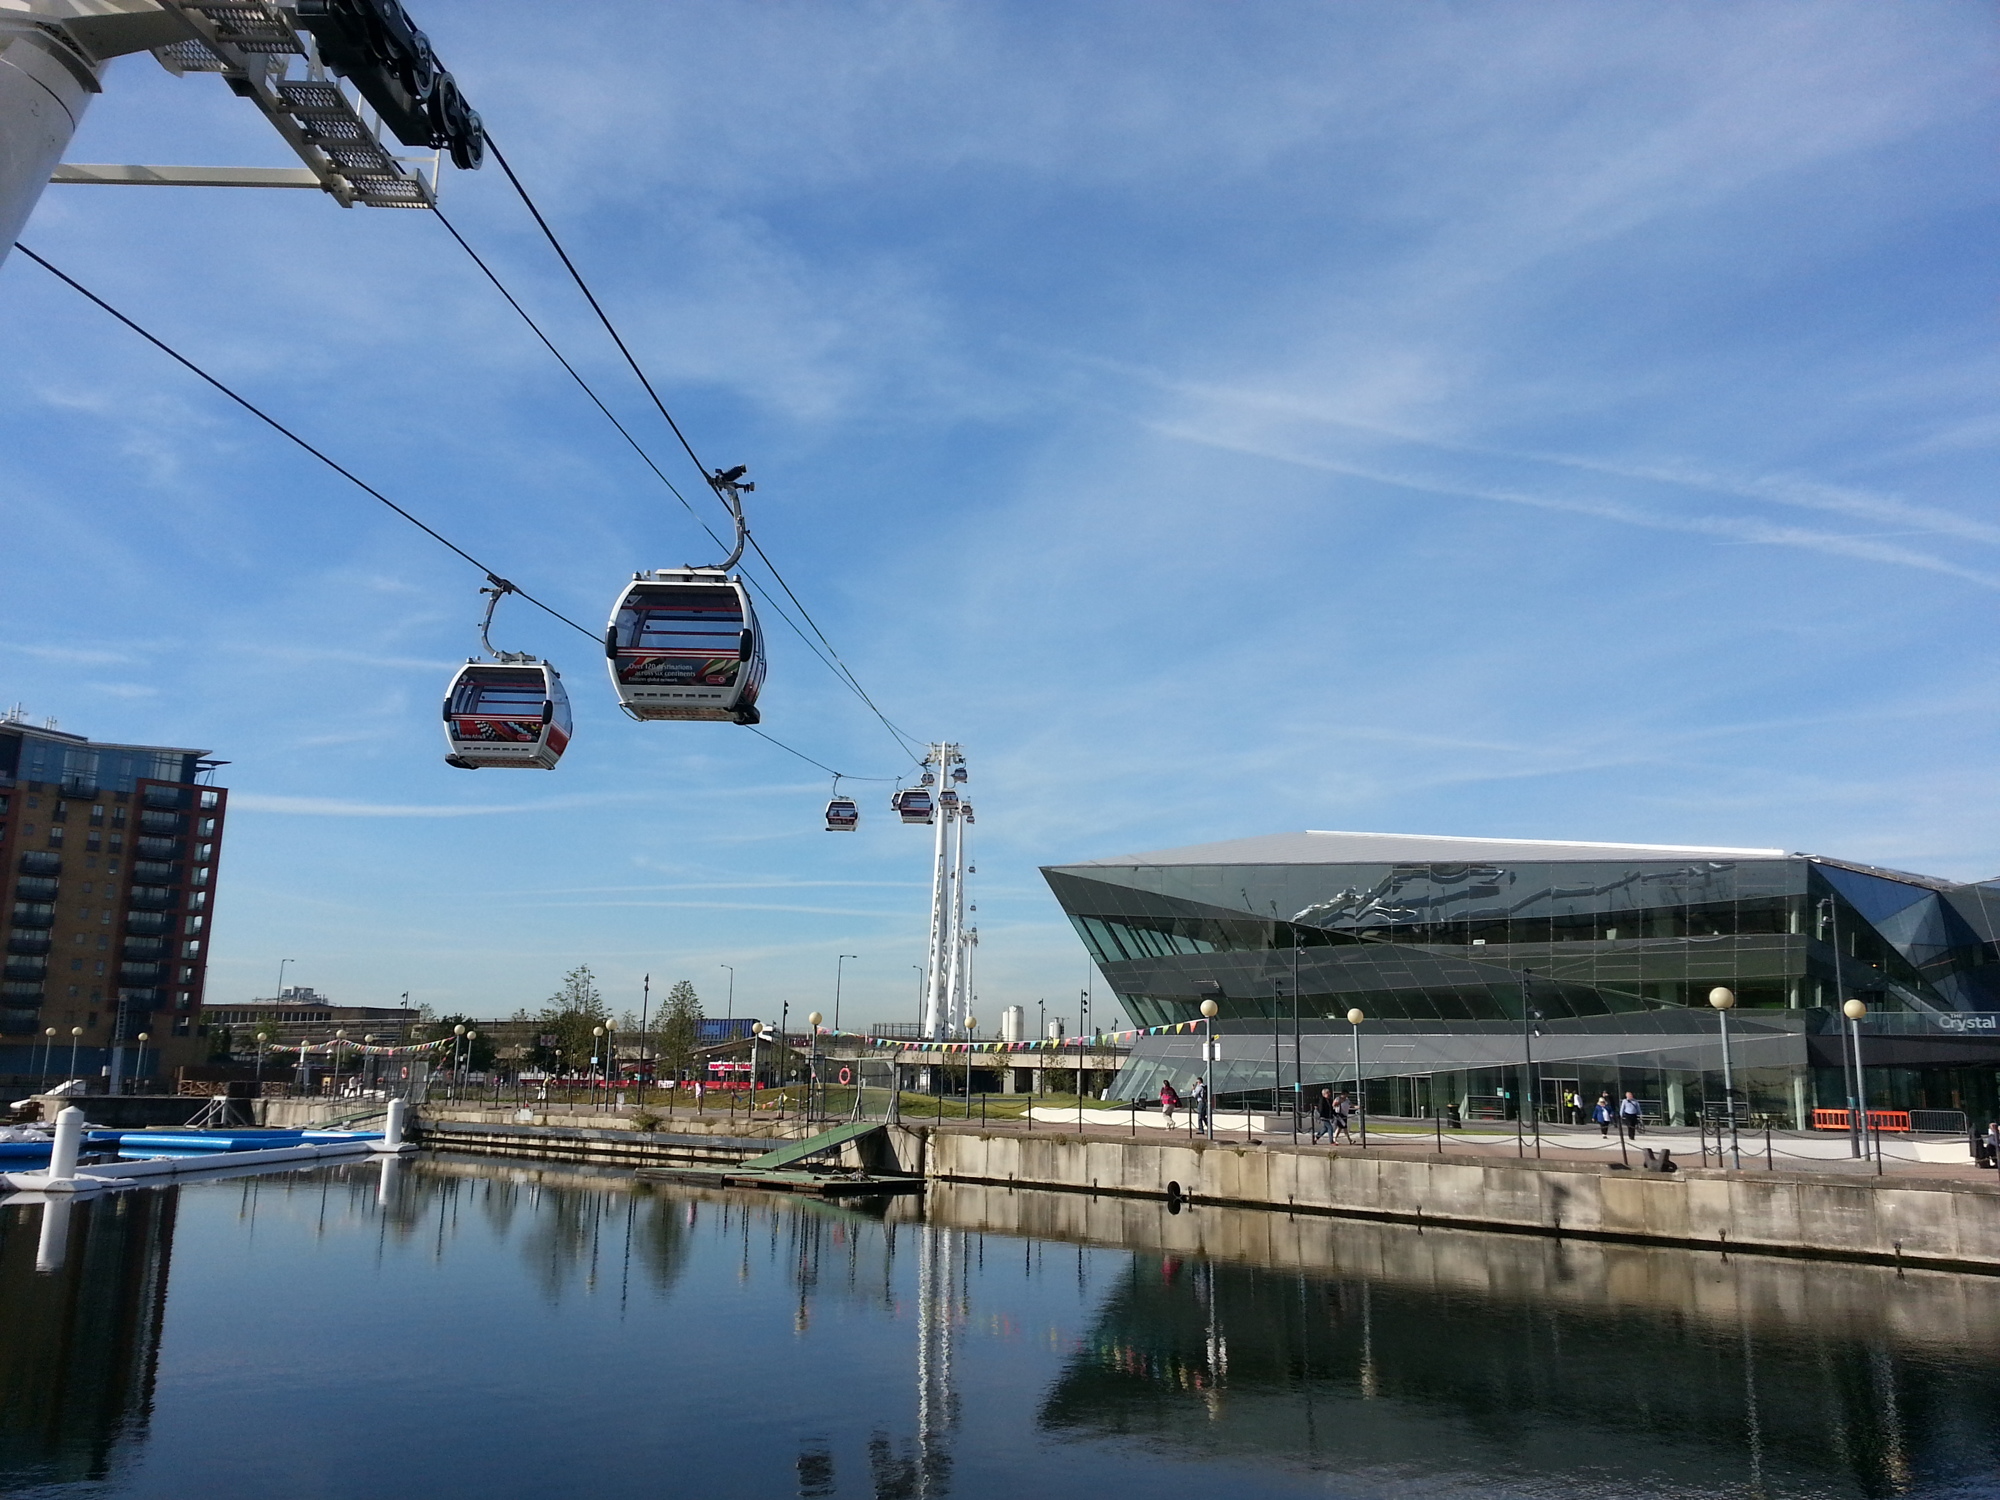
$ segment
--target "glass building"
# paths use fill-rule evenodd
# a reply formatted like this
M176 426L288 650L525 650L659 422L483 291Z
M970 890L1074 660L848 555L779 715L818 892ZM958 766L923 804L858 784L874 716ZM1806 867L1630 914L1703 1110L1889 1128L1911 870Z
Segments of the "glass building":
M1805 1126L1814 1107L1843 1108L1853 1091L1836 1011L1850 997L1868 1003L1862 1048L1870 1106L1962 1111L1983 1121L2000 1113L2000 881L1965 884L1782 850L1605 844L1304 831L1044 868L1043 875L1109 983L1140 1026L1194 1020L1205 997L1218 1000L1219 1093L1244 1095L1353 1080L1366 1079L1371 1109L1415 1115L1452 1106L1474 1117L1511 1118L1531 1093L1546 1118L1571 1094L1634 1091L1656 1117L1683 1120L1722 1106L1721 1054L1712 988L1733 990L1732 1059L1752 1113L1780 1125ZM1147 1096L1168 1076L1184 1085L1199 1068L1197 1040L1186 1034L1141 1039L1117 1089L1121 1098ZM1357 1007L1367 1019L1356 1029L1343 1019Z

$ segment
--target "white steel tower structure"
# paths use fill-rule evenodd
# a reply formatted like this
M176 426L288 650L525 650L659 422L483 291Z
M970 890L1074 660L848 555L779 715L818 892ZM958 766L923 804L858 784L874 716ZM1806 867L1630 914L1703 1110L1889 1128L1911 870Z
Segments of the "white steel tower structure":
M963 801L954 783L964 780L965 759L959 745L941 742L929 746L924 761L927 773L936 781L932 899L921 1032L925 1040L946 1040L962 1033L971 1014L971 947L977 943L976 929L966 926L965 880L968 868L967 826L971 821L971 805Z

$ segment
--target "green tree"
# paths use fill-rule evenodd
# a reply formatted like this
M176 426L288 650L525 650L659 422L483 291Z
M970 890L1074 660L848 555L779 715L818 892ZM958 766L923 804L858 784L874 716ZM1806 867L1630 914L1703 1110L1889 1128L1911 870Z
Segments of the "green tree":
M598 990L592 970L586 963L569 971L555 994L545 1002L537 1018L536 1061L554 1065L559 1052L562 1069L584 1071L594 1050L600 1043L593 1030L610 1019L610 1012ZM554 1037L553 1045L544 1044L542 1038Z
M495 1043L487 1027L467 1016L455 1014L437 1018L427 1023L426 1039L454 1037L457 1025L464 1025L469 1032L477 1032L470 1045L468 1069L477 1072L490 1071L495 1058ZM453 1053L450 1043L439 1051L439 1058L433 1066L448 1067ZM467 1048L461 1043L456 1054L461 1058L467 1057Z
M698 1026L703 1014L695 988L689 980L676 981L671 988L663 1004L657 1029L657 1044L661 1076L683 1077L692 1067L698 1040Z

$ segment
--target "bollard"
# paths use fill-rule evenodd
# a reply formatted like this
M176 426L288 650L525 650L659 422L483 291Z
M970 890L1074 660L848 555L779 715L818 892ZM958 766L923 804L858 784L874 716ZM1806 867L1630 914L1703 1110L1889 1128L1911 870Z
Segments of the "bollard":
M389 1100L386 1113L386 1121L382 1148L389 1151L399 1150L403 1144L407 1101L401 1098Z
M84 1111L71 1104L57 1115L53 1148L47 1174L50 1186L73 1181L80 1151L85 1120Z

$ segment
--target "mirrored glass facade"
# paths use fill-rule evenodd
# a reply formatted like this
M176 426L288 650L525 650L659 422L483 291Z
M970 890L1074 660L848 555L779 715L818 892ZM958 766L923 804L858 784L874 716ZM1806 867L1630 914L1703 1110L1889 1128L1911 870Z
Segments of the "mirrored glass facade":
M2000 882L1961 884L1788 851L1576 844L1302 832L1043 869L1051 889L1132 1020L1142 1027L1195 1019L1204 996L1218 1000L1221 1030L1271 1030L1273 1020L1320 1033L1358 1006L1374 1031L1464 1035L1517 1032L1526 1018L1554 1033L1630 1034L1630 1051L1658 1054L1659 1033L1704 1033L1713 1025L1707 997L1717 985L1734 990L1742 1023L1795 1038L1786 1062L1809 1067L1807 1037L1826 1032L1839 1000L1861 997L1882 1027L1904 1016L1906 1029L1953 1039L2000 1038Z

